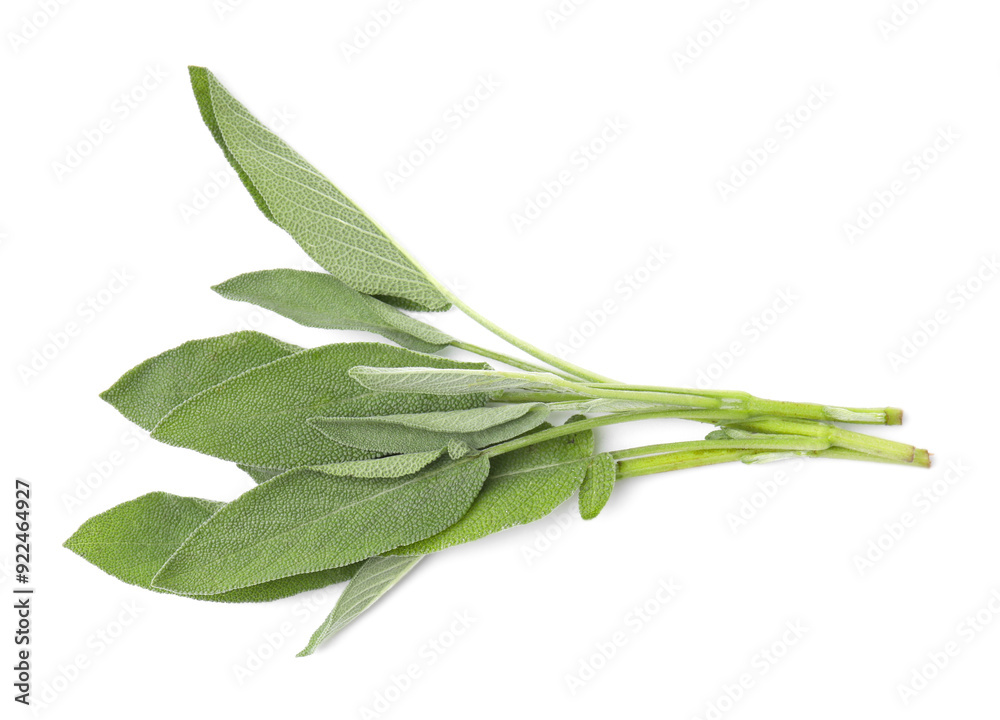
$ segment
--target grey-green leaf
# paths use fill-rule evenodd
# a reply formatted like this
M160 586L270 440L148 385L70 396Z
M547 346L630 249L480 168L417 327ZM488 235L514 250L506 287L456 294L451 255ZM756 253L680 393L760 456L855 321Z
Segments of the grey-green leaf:
M640 401L602 398L595 398L591 399L563 401L550 403L551 411L586 413L612 413L633 411L647 409L655 409L662 408L662 405Z
M192 532L222 507L224 503L157 492L153 492L117 506L86 521L65 543L66 547L109 574L127 583L158 592L165 592L150 585L156 573ZM220 594L198 597L198 599L220 602L261 602L273 600L347 580L359 569L359 564L297 575Z
M175 592L194 595L221 593L297 574L319 571L354 563L434 534L456 522L471 505L489 472L489 462L484 456L470 456L457 461L443 460L416 474L398 479L375 479L333 476L308 468L292 470L244 493L195 530L153 579L154 586Z
M617 468L617 463L612 455L608 453L604 453L593 458L585 477L580 487L578 500L581 517L586 520L592 519L598 515L609 500L616 482Z
M594 449L593 433L588 430L576 434L559 437L501 455L493 459L489 476L481 492L466 514L457 522L440 533L388 552L393 555L423 555L475 540L517 525L530 523L547 515L568 498L581 484Z
M147 430L151 430L169 411L194 395L249 369L298 352L302 349L258 332L244 331L221 336L190 341L145 361L128 371L100 397L112 405L127 418Z
M190 73L193 90L206 125L265 216L291 235L318 264L356 290L402 307L421 310L447 310L451 305L435 284L391 238L315 168L258 120L205 68L191 67Z
M370 607L390 589L419 562L422 556L409 556L407 557L373 557L365 562L338 599L334 608L318 629L314 632L305 648L297 654L297 658L312 654L320 644L336 634Z
M365 416L404 412L415 413L476 407L490 400L488 395L453 397L388 393L368 390L350 378L347 371L362 361L383 366L424 365L441 368L483 368L481 363L462 363L379 343L344 343L309 349L247 371L201 393L174 409L156 425L151 436L158 440L259 468L291 468L375 457L372 452L351 448L329 439L305 421L318 415Z
M512 390L543 390L553 392L565 392L564 388L559 386L560 380L557 376L547 373L510 372L493 370L476 370L432 369L419 367L397 368L359 366L351 370L351 377L369 389L405 393L422 393L440 395L457 395L487 392L493 393Z
M418 414L402 414L363 418L320 417L309 420L311 424L336 442L352 447L383 453L414 453L431 451L444 447L451 441L458 441L474 448L481 448L513 438L536 427L545 421L550 410L540 402Z
M276 269L243 274L213 287L216 292L229 299L249 302L273 311L304 326L326 329L358 330L376 333L406 348L420 352L435 352L452 342L453 338L431 326L405 314L396 308L371 296L358 292L331 274L290 269Z
M444 454L446 448L442 447L436 450L425 452L402 454L367 460L348 461L320 466L315 466L315 470L331 475L345 477L378 478L398 478L418 472Z

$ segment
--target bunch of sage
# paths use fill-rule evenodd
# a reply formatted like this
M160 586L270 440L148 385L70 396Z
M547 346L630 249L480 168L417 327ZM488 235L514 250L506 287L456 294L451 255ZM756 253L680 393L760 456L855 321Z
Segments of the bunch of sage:
M241 105L208 70L192 67L191 82L204 121L263 214L286 231L326 273L279 268L240 275L213 288L225 298L253 303L308 327L373 332L392 342L337 343L306 349L251 331L186 342L130 369L101 397L157 439L236 463L257 484L230 503L152 492L90 518L65 545L114 577L149 590L216 602L262 602L346 581L347 588L301 654L308 654L370 606L426 555L544 517L576 493L583 518L599 515L618 481L637 476L734 461L754 463L804 456L930 466L926 450L845 429L842 424L900 424L902 412L893 408L855 408L764 400L745 393L625 384L611 380L532 346L476 313L424 269L336 187ZM596 449L595 428L653 418L677 418L715 426L703 439L607 451ZM460 341L403 311L446 312L452 305L533 359L529 361ZM445 347L467 352L503 366L440 357Z

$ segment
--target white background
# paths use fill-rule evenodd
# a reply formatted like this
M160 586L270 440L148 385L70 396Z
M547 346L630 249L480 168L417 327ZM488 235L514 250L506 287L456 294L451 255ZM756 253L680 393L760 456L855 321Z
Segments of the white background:
M641 717L996 718L1000 641L997 556L996 366L997 288L974 279L997 250L999 5L985 1L908 3L894 25L892 2L585 2L553 27L550 3L403 2L387 26L348 59L343 49L389 1L87 2L6 1L2 12L0 274L4 297L3 508L3 589L9 594L14 476L33 482L34 688L49 717L309 713L315 717L371 717L379 694L395 699L383 715L402 717ZM335 591L258 606L221 606L147 593L106 576L60 545L85 518L153 489L225 500L249 488L247 477L225 462L151 442L96 396L130 366L183 341L251 327L309 346L353 336L308 329L215 296L208 287L245 270L302 266L306 258L233 181L216 193L225 161L201 121L187 83L186 64L207 65L257 115L292 115L282 135L486 316L551 351L589 334L571 360L630 382L688 385L711 372L716 384L779 399L906 407L906 424L882 434L932 449L932 471L831 461L759 466L727 465L626 481L597 520L583 523L570 502L553 517L428 559L369 614L309 659L293 657L335 602ZM704 435L700 425L668 424L601 433L606 449ZM385 175L439 126L448 137L405 182L391 190ZM574 180L522 233L511 220L565 168ZM958 654L906 703L899 690L951 641ZM610 119L626 127L585 171L572 158ZM500 84L456 129L445 114L476 89L482 75ZM718 185L771 138L772 153L724 200ZM110 132L70 173L56 166L104 121ZM468 341L501 345L459 314L432 319ZM752 520L733 528L741 504L770 485L773 491ZM844 228L871 204L878 218L851 242ZM87 493L80 483L112 456L121 461ZM122 290L91 316L80 306L110 287ZM45 350L71 321L81 329L64 348ZM627 639L605 663L598 649L618 631ZM914 334L923 347L903 363L891 359ZM723 699L743 673L753 682L734 704ZM414 663L420 676L399 693L389 688ZM941 311L949 322L922 337L919 324ZM660 582L673 580L680 590L667 603L655 599ZM731 13L718 36L697 35L725 10ZM466 633L449 636L456 612L475 618ZM908 511L915 520L897 540L885 534ZM869 567L858 567L873 541L888 549ZM662 247L672 259L648 273L640 269ZM270 657L250 676L237 673L258 652ZM785 623L800 623L803 636L783 645ZM601 667L580 687L570 687L584 665ZM125 603L139 615L123 629L116 625ZM4 630L3 667L14 661L10 632ZM735 342L742 353L723 371L724 352ZM139 90L149 69L166 77ZM125 113L121 94L144 96ZM26 374L36 351L52 357ZM746 330L756 317L768 330L758 336ZM653 612L641 621L631 612L648 602ZM199 191L214 197L191 215ZM790 133L785 115L808 117ZM587 317L610 300L613 315ZM979 289L960 306L958 287ZM914 500L931 487L933 504ZM978 632L966 619L982 611Z

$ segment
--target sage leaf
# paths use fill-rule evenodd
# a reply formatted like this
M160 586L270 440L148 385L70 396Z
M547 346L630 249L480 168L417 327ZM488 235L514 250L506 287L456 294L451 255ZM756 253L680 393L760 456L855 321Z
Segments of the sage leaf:
M318 629L314 632L305 648L297 654L297 658L312 654L322 642L336 634L370 607L390 589L419 562L421 556L409 557L372 557L364 563L340 596L334 608Z
M211 288L227 299L249 302L273 311L302 325L316 328L366 331L376 333L408 349L424 353L436 352L452 342L453 338L431 326L405 314L396 308L371 296L358 292L331 274L290 269L278 269L247 273L228 280Z
M561 401L550 404L550 410L564 412L591 413L613 413L662 408L664 406L641 401L603 398L593 398L595 399Z
M548 407L540 402L418 414L403 414L361 418L320 417L311 419L310 423L329 438L346 446L383 453L412 453L432 451L444 447L451 441L458 441L474 448L481 448L516 437L540 425L549 413Z
M165 592L150 585L155 574L193 531L222 507L224 503L190 497L183 497L161 492L153 492L119 505L86 521L63 545L107 573L129 584L159 592ZM196 598L219 602L261 602L273 600L347 580L359 569L360 563L321 571L291 576L225 593Z
M419 473L399 479L336 477L308 468L295 469L255 487L228 504L195 530L152 580L156 587L184 594L196 595L221 593L293 575L348 565L439 532L461 518L478 494L489 471L489 461L483 456L470 456L460 460L435 463Z
M199 392L252 368L292 354L302 349L255 331L244 331L221 336L190 341L145 361L128 371L100 396L127 418L147 430L151 430L169 411Z
M559 437L503 454L492 459L490 472L481 492L466 514L457 522L437 534L390 551L390 555L424 555L463 543L470 542L517 525L530 523L547 515L568 498L581 485L594 449L593 433L588 430L576 434Z
M493 393L512 390L543 390L553 392L565 392L564 388L559 386L560 378L548 373L510 373L494 370L473 370L439 369L420 367L395 368L359 366L351 370L351 377L368 389L404 393L418 393L440 395L458 395L487 392Z
M607 452L594 457L587 471L579 490L578 504L581 517L585 520L592 519L598 515L609 500L616 482L617 470L617 463L612 455Z
M264 215L291 235L318 264L357 291L378 297L394 305L416 310L447 310L451 305L435 284L391 238L315 168L257 119L205 68L190 67L192 87L205 123Z
M327 474L344 477L379 478L398 478L418 472L443 455L447 448L442 447L432 451L394 455L370 460L348 461L321 466L317 466L313 469Z
M475 451L460 440L450 440L447 446L430 451L394 455L369 460L349 461L313 467L318 471L337 476L372 478L398 478L418 472L447 452L450 458L457 460Z
M350 378L347 371L362 361L387 366L408 366L421 363L440 368L482 368L482 363L463 363L418 353L380 343L341 343L306 350L252 369L212 387L176 407L154 427L152 438L242 464L264 468L291 468L375 457L373 452L351 448L331 440L305 421L318 415L361 416L385 414L391 411L411 413L469 408L484 404L490 396L484 395L447 398L427 395L395 394L368 390Z

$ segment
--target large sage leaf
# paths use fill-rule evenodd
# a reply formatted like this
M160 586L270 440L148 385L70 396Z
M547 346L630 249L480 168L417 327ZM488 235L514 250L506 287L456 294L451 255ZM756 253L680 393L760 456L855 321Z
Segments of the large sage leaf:
M320 415L360 417L398 412L411 413L471 408L486 403L488 395L453 397L388 393L368 390L349 377L348 370L362 361L384 366L424 364L440 368L482 368L482 363L461 363L379 343L344 343L309 349L250 370L206 390L174 409L155 426L152 438L250 466L265 468L290 468L374 457L374 453L345 446L328 438L305 421Z
M360 569L340 596L334 608L318 629L314 632L305 648L297 654L298 658L312 654L320 644L337 633L370 607L415 566L422 556L408 557L374 557L364 562Z
M258 120L205 68L191 67L190 73L193 90L206 125L265 216L291 235L318 264L356 290L406 308L424 310L447 310L450 304L433 282L391 238L315 168Z
M195 530L157 574L152 584L165 590L194 595L222 593L288 576L348 565L437 533L459 519L474 501L489 471L489 462L484 456L470 456L457 461L443 460L416 474L398 479L375 479L331 476L309 468L295 469L259 485L232 501Z
M472 370L438 369L419 367L399 367L395 368L359 366L351 370L351 377L369 389L405 393L419 393L441 395L457 395L487 392L492 393L513 390L542 390L552 392L565 392L565 388L559 386L560 380L557 376L547 373L508 372L493 370Z
M249 302L273 311L302 325L318 328L366 331L376 333L406 348L420 352L435 352L452 342L453 338L430 326L371 296L358 292L331 274L290 269L276 269L243 274L213 287L216 292L229 299Z
M192 532L222 507L224 503L157 492L153 492L122 504L89 519L64 543L66 547L109 574L127 583L158 592L165 591L150 585L153 577ZM225 593L208 596L198 596L197 599L221 602L260 602L273 600L347 580L353 576L361 564L347 566L291 576Z
M127 418L147 430L151 430L169 411L194 395L251 368L259 366L301 350L299 347L282 342L259 332L245 331L216 337L190 341L145 361L128 371L113 385L101 394L101 398L112 405Z
M588 430L576 434L559 437L504 454L493 458L489 476L476 500L460 520L437 534L391 551L391 555L423 555L481 538L517 525L530 523L547 515L568 498L581 484L594 449L593 433Z
M513 438L540 425L549 413L547 406L539 403L531 403L418 414L402 414L363 418L320 417L309 420L311 424L336 442L352 447L383 453L414 453L431 451L445 447L450 441L458 441L474 448L481 448Z
M615 485L617 473L617 463L611 454L604 453L594 458L579 489L578 505L581 517L586 520L592 519L598 515L608 501Z

